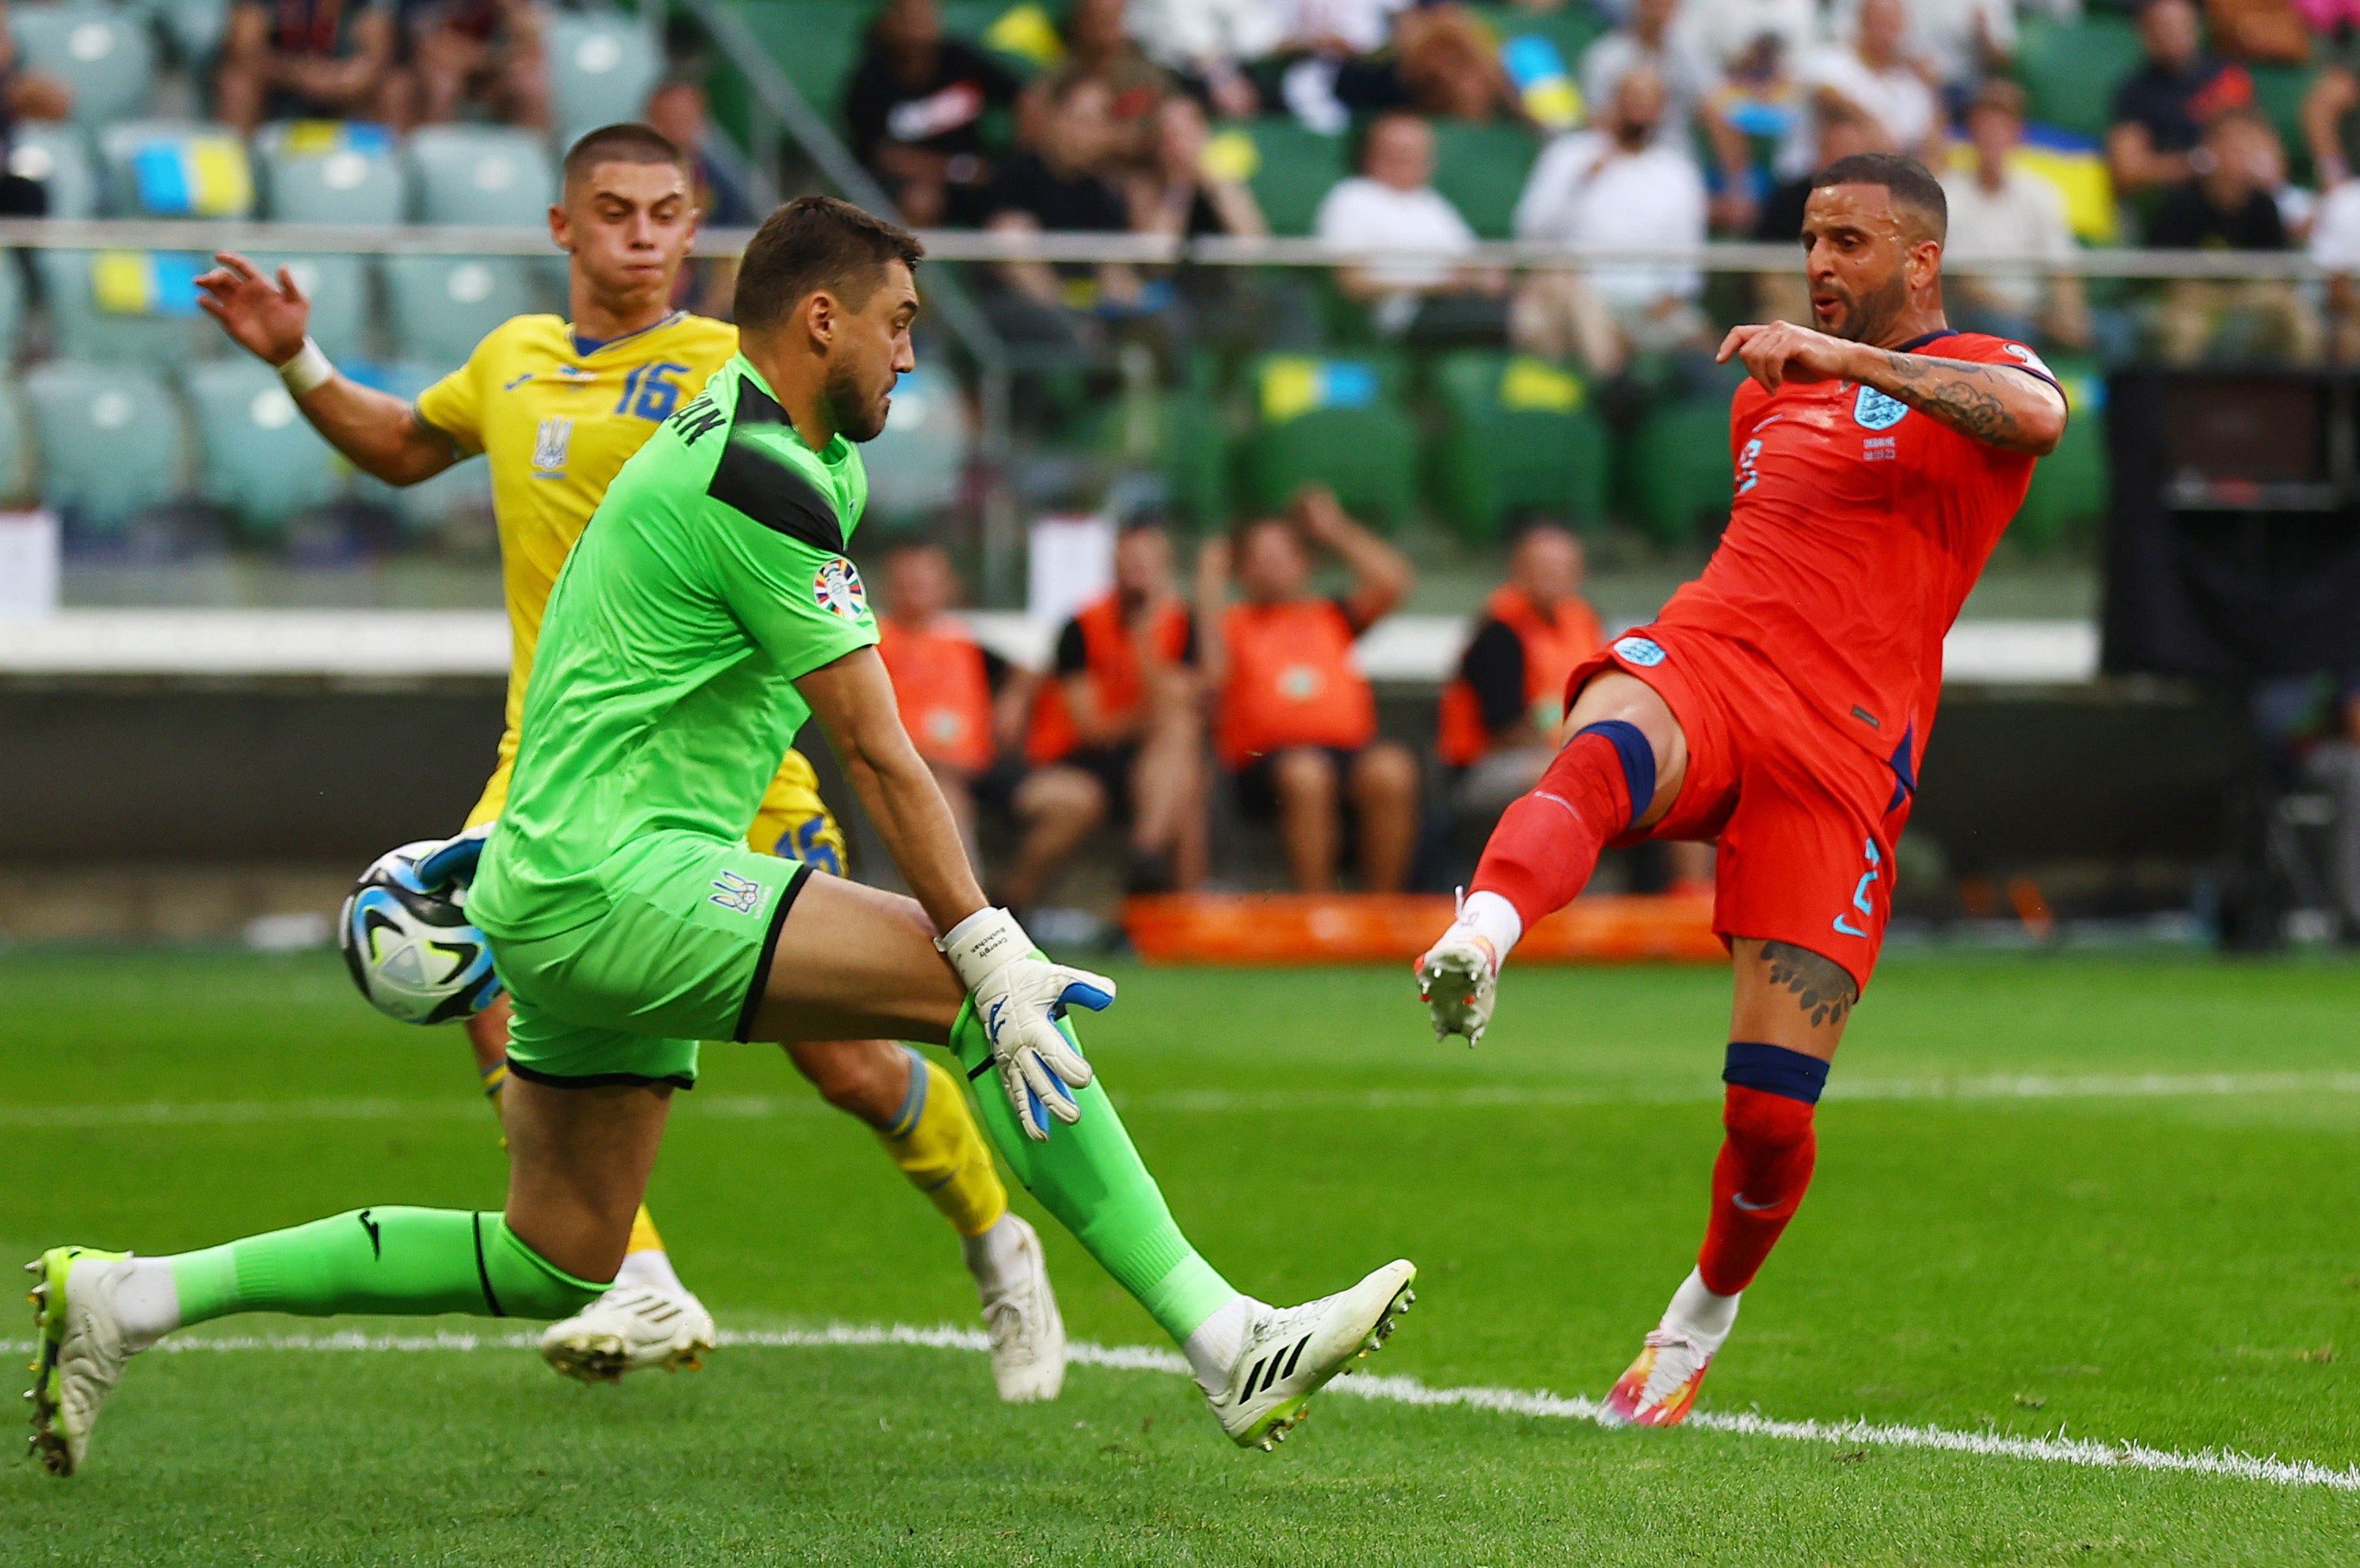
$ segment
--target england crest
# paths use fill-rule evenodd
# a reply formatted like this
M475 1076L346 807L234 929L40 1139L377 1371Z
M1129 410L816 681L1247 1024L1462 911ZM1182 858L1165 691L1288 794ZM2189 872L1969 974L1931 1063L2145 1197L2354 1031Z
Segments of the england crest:
M1853 413L1856 424L1872 430L1885 430L1900 422L1909 411L1907 405L1863 383L1858 389Z

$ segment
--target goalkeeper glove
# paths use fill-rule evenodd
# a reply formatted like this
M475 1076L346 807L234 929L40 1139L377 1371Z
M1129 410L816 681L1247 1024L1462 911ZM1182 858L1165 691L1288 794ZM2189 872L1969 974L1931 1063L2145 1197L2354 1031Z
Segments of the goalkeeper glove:
M1101 1011L1114 1000L1115 983L1108 977L1047 961L1006 909L987 908L967 918L935 942L970 995L1013 1111L1027 1138L1042 1142L1050 1138L1049 1118L1073 1125L1082 1114L1072 1092L1089 1083L1093 1070L1056 1025L1069 1003Z
M487 823L466 831L416 859L412 867L421 885L428 891L443 892L470 886L493 824Z

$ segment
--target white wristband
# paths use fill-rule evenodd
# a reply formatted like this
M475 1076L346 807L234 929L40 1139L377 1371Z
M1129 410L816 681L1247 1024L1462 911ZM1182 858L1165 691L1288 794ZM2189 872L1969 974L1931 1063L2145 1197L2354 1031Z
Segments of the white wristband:
M970 994L1001 967L1030 953L1033 944L1008 909L986 907L964 920L934 942Z
M307 335L296 355L278 368L286 387L292 396L299 397L332 380L336 374L335 368L312 339Z

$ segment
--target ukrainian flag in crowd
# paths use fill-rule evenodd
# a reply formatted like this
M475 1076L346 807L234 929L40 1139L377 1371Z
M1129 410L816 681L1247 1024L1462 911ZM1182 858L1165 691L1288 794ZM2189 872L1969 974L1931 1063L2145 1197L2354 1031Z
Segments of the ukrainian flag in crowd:
M1263 422L1277 425L1308 413L1328 408L1357 409L1374 407L1382 387L1376 367L1362 362L1275 354L1262 362L1260 376L1260 407Z
M2027 125L2022 143L2010 158L2010 167L2048 181L2059 191L2073 235L2087 245L2110 245L2119 238L2117 207L2103 150L2097 142L2047 125ZM1951 168L1972 170L1974 163L1972 146L1955 141L1949 152Z
M91 257L93 301L99 310L114 314L193 317L200 313L195 278L211 267L210 259L196 254L115 250L97 252Z
M325 120L308 120L288 123L281 134L280 147L290 157L308 158L323 158L341 152L355 152L371 155L390 152L396 144L390 127L368 123Z
M1502 67L1518 92L1522 106L1535 124L1551 132L1569 130L1581 122L1584 103L1560 50L1553 40L1538 34L1525 34L1509 38L1500 49Z
M169 217L243 217L252 210L254 193L251 174L244 145L232 135L200 133L177 136L158 136L140 142L132 151L128 162L139 206L148 215Z

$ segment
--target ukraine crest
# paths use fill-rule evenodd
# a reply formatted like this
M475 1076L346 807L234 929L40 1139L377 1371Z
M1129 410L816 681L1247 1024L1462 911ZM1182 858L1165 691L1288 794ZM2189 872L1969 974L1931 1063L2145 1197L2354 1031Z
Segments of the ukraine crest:
M1872 430L1885 430L1898 423L1909 412L1907 405L1863 383L1859 388L1853 412L1856 424Z

